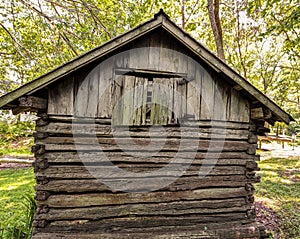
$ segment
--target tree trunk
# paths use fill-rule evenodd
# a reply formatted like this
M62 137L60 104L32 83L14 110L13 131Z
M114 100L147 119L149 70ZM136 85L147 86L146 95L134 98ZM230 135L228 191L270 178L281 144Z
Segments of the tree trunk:
M225 58L223 44L222 30L220 22L219 13L219 7L220 3L219 0L207 0L208 5L208 9L209 17L210 21L214 36L217 52L218 57L224 61L225 61Z

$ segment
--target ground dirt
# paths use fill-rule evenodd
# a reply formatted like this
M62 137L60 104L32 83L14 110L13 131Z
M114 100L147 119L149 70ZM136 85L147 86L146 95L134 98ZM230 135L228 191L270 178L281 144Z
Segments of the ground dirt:
M256 212L256 221L264 225L267 231L268 232L272 231L273 239L280 239L280 233L279 220L275 212L270 208L265 205L261 202L255 202Z

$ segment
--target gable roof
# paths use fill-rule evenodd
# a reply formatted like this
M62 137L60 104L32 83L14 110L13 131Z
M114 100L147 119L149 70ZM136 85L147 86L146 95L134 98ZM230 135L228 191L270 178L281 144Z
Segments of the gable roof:
M258 102L263 106L270 110L274 116L273 121L281 121L287 123L295 120L271 100L252 85L245 79L207 49L175 24L169 18L161 9L159 13L154 15L154 18L105 43L78 57L60 66L11 92L1 97L0 98L0 108L12 108L12 102L25 95L30 95L69 74L95 61L117 49L154 30L160 28L164 29L207 64L217 72L230 79L233 83L236 89L240 90L244 90L253 102Z

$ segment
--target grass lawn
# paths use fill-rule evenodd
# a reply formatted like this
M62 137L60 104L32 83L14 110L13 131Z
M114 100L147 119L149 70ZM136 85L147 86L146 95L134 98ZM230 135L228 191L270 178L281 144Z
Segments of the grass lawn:
M289 239L300 239L300 162L300 157L284 158L272 158L260 161L259 166L262 170L257 173L261 175L261 182L255 185L256 191L256 200L271 210L261 212L266 219L272 219L273 223L268 226L268 223L264 223L276 238Z
M30 168L14 169L10 169L0 170L0 238L6 239L15 238L27 238L17 234L19 234L27 230L27 219L28 215L27 210L29 202L28 201L28 196L32 198L34 194L34 186L35 182L34 177L33 170L30 166Z

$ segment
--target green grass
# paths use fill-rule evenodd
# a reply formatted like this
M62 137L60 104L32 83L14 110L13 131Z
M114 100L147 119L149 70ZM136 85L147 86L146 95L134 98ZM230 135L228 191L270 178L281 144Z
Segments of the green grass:
M12 169L0 170L0 238L27 238L16 235L27 230L28 222L28 216L27 211L28 203L28 199L33 197L34 193L34 185L35 183L33 169L32 168L28 168L24 169Z
M33 144L33 140L31 137L29 138L22 137L17 140L14 141L0 140L0 157L8 156L13 157L21 157L23 158L32 157L33 154L31 152L31 147Z
M281 239L300 239L300 165L300 157L294 157L285 159L273 158L262 160L259 164L261 171L257 173L260 174L262 178L261 183L256 184L256 200L263 202L266 206L271 208L276 214L279 220L278 225L281 231Z

